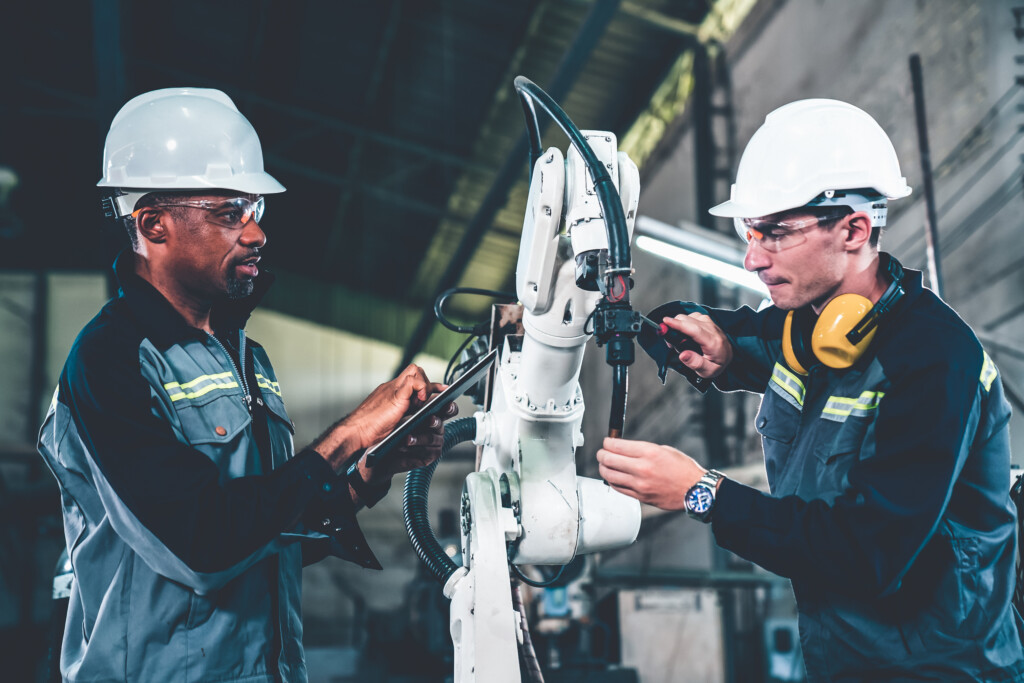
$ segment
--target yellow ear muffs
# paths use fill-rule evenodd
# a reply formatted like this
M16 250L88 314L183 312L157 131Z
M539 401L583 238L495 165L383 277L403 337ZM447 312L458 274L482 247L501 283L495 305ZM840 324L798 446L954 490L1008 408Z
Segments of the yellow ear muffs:
M803 375L809 374L808 370L819 363L834 369L847 369L857 362L871 344L880 321L898 306L905 294L902 284L904 272L900 263L889 255L883 253L879 256L891 283L876 304L861 295L851 293L840 295L828 303L816 319L810 306L789 311L785 319L782 341L784 359L791 369Z
M811 334L815 321L812 311L808 307L789 311L785 319L782 341L784 359L790 368L801 375L809 375L809 369L818 363L807 343Z
M865 317L874 305L869 299L858 294L842 294L828 303L819 316L810 338L811 349L815 357L826 366L836 369L845 369L853 365L869 346L877 330L874 326L855 344L850 342L847 336Z
M844 294L830 301L816 319L809 307L790 311L785 318L782 341L783 355L788 366L797 373L807 375L810 368L820 363L834 369L846 369L853 365L869 346L877 328L873 325L856 344L849 341L848 335L868 314L874 306L868 298L855 294Z

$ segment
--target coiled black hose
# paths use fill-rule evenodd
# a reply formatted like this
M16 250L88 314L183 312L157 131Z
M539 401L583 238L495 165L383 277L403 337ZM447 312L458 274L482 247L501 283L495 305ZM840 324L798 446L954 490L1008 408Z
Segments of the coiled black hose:
M406 528L415 551L432 575L443 585L459 567L442 549L435 536L429 520L428 507L428 497L431 480L440 458L426 467L410 471L407 475L404 492L403 510ZM473 439L476 434L476 419L472 417L465 417L446 424L445 427L441 458L455 445Z

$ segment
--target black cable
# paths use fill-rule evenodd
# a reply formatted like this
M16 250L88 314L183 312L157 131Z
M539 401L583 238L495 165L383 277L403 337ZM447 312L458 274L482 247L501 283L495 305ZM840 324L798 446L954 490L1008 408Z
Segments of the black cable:
M613 370L613 386L609 422L609 436L620 439L623 431L626 409L628 389L628 365L614 365Z
M527 130L530 162L528 167L530 181L532 179L535 166L542 153L542 142L539 124L533 99L530 98L520 97L520 102L523 109Z
M538 588L544 588L553 587L559 580L568 565L562 565L554 577L546 581L536 581L529 578L521 571L517 565L509 563L513 572L519 580L528 585Z
M518 615L523 638L522 643L518 645L519 653L525 680L531 683L544 683L543 673L534 648L529 628L529 624L526 614L526 608L518 585L514 581L511 585L511 593L513 608Z
M584 335L591 335L595 333L593 327L588 330L588 326L592 323L595 316L598 311L596 307L588 316L584 323L583 329Z
M443 382L450 385L453 372L465 366L465 364L461 364L453 370L453 366L461 354L475 339L480 337L477 335L469 335L463 342L450 359L445 371L443 378Z
M628 230L621 201L606 167L600 161L581 132L556 102L533 82L521 75L514 79L515 89L522 100L531 99L529 106L524 102L523 107L531 137L531 150L539 150L539 134L537 130L534 104L539 105L563 131L577 150L590 173L596 195L605 217L609 243L609 259L612 272L630 268L630 250Z
M428 507L429 490L432 477L441 457L426 467L412 470L407 474L404 494L403 509L406 528L412 544L417 554L432 576L443 585L459 568L440 546L429 522ZM472 417L465 417L446 424L441 458L457 444L474 439L476 432L476 420Z
M451 372L451 376L445 380L445 384L449 384L457 379L460 375L459 372L471 367L480 360L482 356L474 356L454 367Z
M490 324L486 321L470 326L459 325L448 320L443 313L443 305L448 298L456 294L468 294L486 296L498 299L505 299L513 302L518 300L518 295L514 293L485 289L462 287L454 287L444 291L435 299L434 310L437 320L445 327L456 332L478 335L485 331Z

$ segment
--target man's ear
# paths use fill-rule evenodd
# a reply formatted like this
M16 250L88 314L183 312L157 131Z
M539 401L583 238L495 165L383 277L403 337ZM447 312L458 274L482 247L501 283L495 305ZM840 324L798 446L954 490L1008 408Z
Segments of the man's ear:
M868 212L860 211L848 215L844 220L848 231L845 242L846 248L851 251L857 250L869 242L872 230L872 223Z
M149 242L156 243L164 243L167 239L167 228L165 224L168 215L167 212L155 207L143 207L135 217L137 230L140 236Z

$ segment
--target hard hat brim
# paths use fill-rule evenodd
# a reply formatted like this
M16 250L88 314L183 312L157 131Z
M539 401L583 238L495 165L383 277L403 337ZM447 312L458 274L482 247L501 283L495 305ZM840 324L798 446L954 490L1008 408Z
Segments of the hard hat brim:
M230 176L220 182L194 176L177 178L172 181L162 181L158 179L130 179L127 184L111 182L106 179L102 179L97 183L97 187L108 187L129 188L157 192L161 190L171 191L192 190L227 190L250 194L266 195L284 192L286 188L274 178L265 172Z
M784 198L777 203L753 204L746 204L732 200L725 201L709 209L711 215L728 218L758 218L805 206L818 196L819 191L813 191L808 197ZM904 184L900 187L885 188L879 192L889 200L904 198L912 193L912 189ZM842 185L836 185L832 189L851 189Z
M783 201L775 205L759 205L743 204L732 200L728 200L709 209L709 213L715 216L729 218L758 218L789 209L794 208L790 202ZM808 201L814 197L810 197Z

